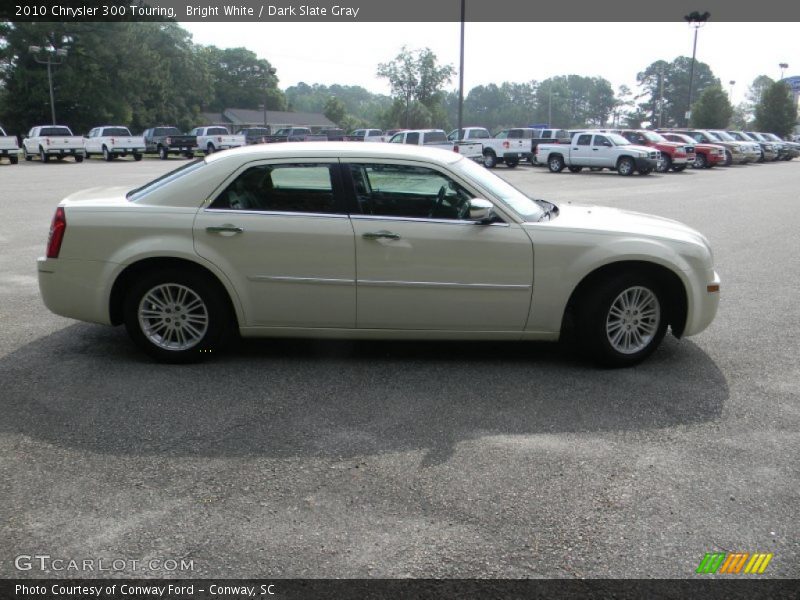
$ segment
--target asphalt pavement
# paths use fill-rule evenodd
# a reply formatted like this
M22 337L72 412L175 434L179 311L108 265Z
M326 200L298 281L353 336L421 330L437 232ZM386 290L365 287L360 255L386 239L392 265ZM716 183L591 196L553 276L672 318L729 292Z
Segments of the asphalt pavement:
M678 341L670 336L642 366L605 371L574 357L555 344L362 342L298 340L248 340L203 365L156 365L134 347L122 329L74 322L49 313L38 296L35 261L43 252L53 211L62 196L88 186L141 184L184 161L134 161L0 165L0 498L0 577L157 576L196 577L509 577L692 577L706 552L773 552L765 577L800 577L800 319L798 308L800 161L627 177L611 173L551 174L544 168L498 166L495 172L531 194L558 203L601 204L679 219L708 236L723 283L717 320L703 334ZM118 569L92 572L65 569L57 560L114 560ZM22 571L19 556L51 556Z

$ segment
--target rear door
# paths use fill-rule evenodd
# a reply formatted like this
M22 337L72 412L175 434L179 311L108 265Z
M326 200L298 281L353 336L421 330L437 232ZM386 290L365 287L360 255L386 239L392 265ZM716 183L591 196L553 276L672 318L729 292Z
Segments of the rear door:
M239 293L245 310L246 327L355 328L355 263L353 229L341 200L341 180L337 161L330 159L290 160L256 161L243 166L232 175L208 207L200 210L194 224L195 248L199 255L209 260L230 277Z

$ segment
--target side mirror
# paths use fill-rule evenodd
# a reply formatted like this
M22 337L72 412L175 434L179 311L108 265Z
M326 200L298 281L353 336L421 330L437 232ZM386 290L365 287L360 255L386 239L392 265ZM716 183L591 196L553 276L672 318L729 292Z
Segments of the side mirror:
M492 203L484 199L474 198L470 200L469 209L469 219L482 224L487 224L494 218L494 207Z

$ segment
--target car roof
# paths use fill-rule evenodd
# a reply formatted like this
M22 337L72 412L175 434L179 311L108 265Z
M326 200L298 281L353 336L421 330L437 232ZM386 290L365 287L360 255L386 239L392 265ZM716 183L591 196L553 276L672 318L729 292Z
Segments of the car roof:
M459 153L441 149L424 147L415 145L389 144L368 144L366 148L362 142L337 142L322 141L318 142L292 142L246 146L211 154L204 159L209 163L235 157L253 160L263 159L327 157L393 159L413 159L442 164L451 164L463 158Z

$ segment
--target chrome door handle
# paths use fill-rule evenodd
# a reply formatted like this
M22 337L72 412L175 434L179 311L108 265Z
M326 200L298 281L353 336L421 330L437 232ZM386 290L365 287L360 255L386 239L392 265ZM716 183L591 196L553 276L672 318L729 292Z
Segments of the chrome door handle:
M368 232L363 234L362 237L366 239L400 239L401 235L385 230L374 232Z
M210 226L206 228L206 231L210 233L241 233L244 231L242 227L227 224L220 226Z

